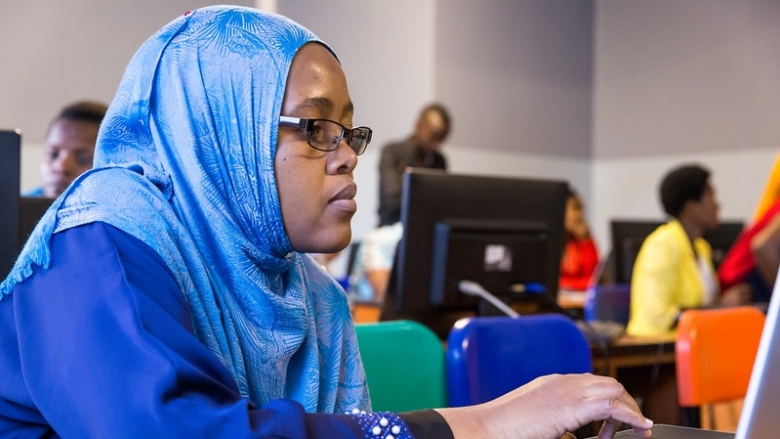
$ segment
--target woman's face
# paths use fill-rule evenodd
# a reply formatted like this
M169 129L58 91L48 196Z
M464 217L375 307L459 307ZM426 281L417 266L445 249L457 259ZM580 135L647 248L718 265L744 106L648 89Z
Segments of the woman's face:
M295 251L329 253L339 251L349 244L351 237L350 221L357 209L355 200L356 188L352 173L357 163L357 156L343 140L333 152L321 152L309 146L306 134L294 127L280 126L275 161L275 170L284 226ZM344 73L334 56L322 45L310 42L300 49L293 60L287 81L281 115L308 118L324 118L336 121L347 127L352 128L353 107L348 91Z
M568 232L573 234L578 228L584 220L583 211L583 207L579 197L575 195L572 195L567 198L565 210L565 230Z
M700 200L692 203L693 209L693 214L700 225L704 230L712 230L718 227L719 219L719 205L716 198L713 186L709 183L707 183Z

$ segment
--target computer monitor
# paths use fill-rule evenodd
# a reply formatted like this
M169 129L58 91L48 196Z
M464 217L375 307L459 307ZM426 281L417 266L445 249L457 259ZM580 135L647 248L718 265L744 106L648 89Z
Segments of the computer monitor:
M736 241L744 229L745 225L743 221L735 220L721 221L716 229L705 232L703 238L712 246L712 259L716 270L718 269L729 250Z
M412 169L404 175L402 206L403 235L396 257L396 276L388 290L383 317L404 318L420 321L433 329L440 337L445 338L455 321L461 317L499 313L484 300L462 293L457 286L461 280L470 280L478 283L491 293L522 312L558 311L556 300L561 256L564 244L564 214L568 183L561 181L522 179L450 174L426 169Z
M610 225L612 249L612 254L614 266L613 281L618 284L626 283L630 283L634 262L643 243L646 237L650 234L658 227L665 223L661 220L631 220L617 219L611 221Z
M21 156L21 136L19 131L0 130L0 205L3 213L0 217L0 282L4 279L12 268L15 261L31 232L53 201L52 199L20 196Z
M0 279L4 279L11 269L18 252L18 202L20 190L21 144L21 134L17 131L1 130L0 135L0 205L2 205L2 214L0 214Z
M46 211L53 203L54 199L41 197L27 197L21 196L18 202L18 222L17 245L18 251L20 251L29 237L31 233Z
M634 262L646 237L658 227L665 223L661 220L627 220L619 219L611 221L612 252L614 275L614 283L630 283ZM719 267L725 256L744 228L744 222L737 220L720 221L717 229L706 231L703 237L712 246L712 257L715 270Z

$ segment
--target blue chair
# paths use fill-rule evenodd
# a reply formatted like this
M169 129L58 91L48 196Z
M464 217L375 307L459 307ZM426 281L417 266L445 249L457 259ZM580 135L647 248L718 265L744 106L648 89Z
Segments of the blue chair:
M556 373L583 373L592 371L591 353L589 345L582 333L570 318L557 314L543 314L518 317L479 317L462 319L456 323L449 335L446 354L449 403L451 407L470 405L490 401L540 376Z
M446 389L444 348L440 339L431 329L417 322L404 320L355 324L359 348L365 372L373 410L398 412L447 407Z
M586 294L584 306L584 316L586 321L591 322L597 321L606 322L615 322L623 325L627 325L629 319L630 301L630 284L608 284L604 285L596 285L589 288Z

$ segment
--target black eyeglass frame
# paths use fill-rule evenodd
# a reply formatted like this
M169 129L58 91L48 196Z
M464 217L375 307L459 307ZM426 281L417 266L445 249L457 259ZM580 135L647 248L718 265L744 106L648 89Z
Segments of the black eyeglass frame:
M334 151L344 139L347 144L358 156L364 153L371 140L373 130L366 126L361 126L353 128L349 128L338 122L329 119L321 118L305 118L290 116L280 116L279 121L279 125L294 127L300 130L306 134L309 146L316 150L326 152ZM324 148L313 145L311 141L314 124L319 121L334 123L342 128L342 132L338 142L333 143L333 147L329 149ZM361 143L357 149L352 144L352 139L362 139L365 138L365 141Z

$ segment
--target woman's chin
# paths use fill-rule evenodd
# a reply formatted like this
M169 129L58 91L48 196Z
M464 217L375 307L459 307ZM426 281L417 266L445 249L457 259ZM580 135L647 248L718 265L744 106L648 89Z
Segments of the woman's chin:
M349 222L347 222L346 226L339 227L338 230L313 242L305 243L300 243L297 245L293 241L293 248L297 251L303 253L336 253L346 248L350 243L352 235Z

